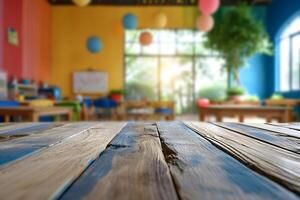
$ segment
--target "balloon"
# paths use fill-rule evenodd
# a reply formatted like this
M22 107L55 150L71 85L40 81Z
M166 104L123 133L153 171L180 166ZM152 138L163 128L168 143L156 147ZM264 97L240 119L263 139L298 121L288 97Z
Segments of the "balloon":
M155 17L155 24L158 28L162 28L166 27L168 19L166 15L167 14L162 13L158 13Z
M140 43L141 44L145 46L150 45L152 43L153 39L153 37L151 33L147 31L146 32L142 32L140 35L139 39Z
M214 24L214 20L212 16L202 15L198 17L197 22L197 26L199 30L204 32L208 32L213 28Z
M73 3L77 4L76 5L81 7L86 6L91 3L91 0L73 0Z
M136 16L130 13L128 14L126 14L123 18L123 25L125 29L130 29L128 30L136 29L138 24L138 21Z
M93 37L88 38L87 43L87 49L92 53L97 53L101 51L103 47L102 41L100 40L101 39L95 36L91 36Z
M199 9L202 13L202 14L206 15L210 15L217 11L218 7L219 9L220 4L220 0L199 0L198 3Z

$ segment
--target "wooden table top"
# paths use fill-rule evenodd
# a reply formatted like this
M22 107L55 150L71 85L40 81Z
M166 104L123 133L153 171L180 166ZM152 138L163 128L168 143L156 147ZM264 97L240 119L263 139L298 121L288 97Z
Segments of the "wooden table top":
M252 124L228 123L174 122L84 122L80 123L36 123L0 124L0 198L11 199L123 199L130 200L151 199L155 200L162 199L170 200L191 199L252 199L300 199L300 124Z
M67 107L54 106L48 107L40 107L28 106L12 107L1 107L0 105L0 110L3 111L32 111L37 112L54 111L65 111L72 110L71 108Z
M199 108L202 109L209 109L222 110L226 109L235 110L291 110L293 109L289 107L277 106L266 106L248 105L209 105L207 106Z

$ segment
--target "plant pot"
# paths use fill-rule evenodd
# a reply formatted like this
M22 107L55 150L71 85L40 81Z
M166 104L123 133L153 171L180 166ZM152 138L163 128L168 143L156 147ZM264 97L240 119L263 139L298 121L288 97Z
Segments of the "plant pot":
M228 99L231 101L237 102L242 101L242 96L240 95L231 95L233 96L229 96Z

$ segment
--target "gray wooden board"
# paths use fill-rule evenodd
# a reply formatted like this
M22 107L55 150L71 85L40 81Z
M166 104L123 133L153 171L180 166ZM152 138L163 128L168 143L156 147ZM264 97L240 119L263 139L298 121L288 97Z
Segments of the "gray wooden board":
M10 136L27 135L34 134L43 133L43 131L56 127L62 126L66 123L12 123L0 128L0 136Z
M80 129L73 129L74 134L78 131L79 134L75 134L74 137L70 137L64 140L63 142L43 150L30 157L24 158L22 161L13 163L4 167L0 167L0 197L5 197L5 199L46 199L55 198L61 194L89 165L94 160L98 157L101 152L105 149L107 145L126 123L97 123L99 124L90 129L82 132Z
M0 149L0 165L7 164L11 162L33 154L39 150L43 149L60 142L64 139L71 137L80 132L92 127L96 123L71 123L58 127L53 127L43 132L43 134L35 134L24 137L19 138L12 140L1 142Z
M296 130L290 129L286 127L274 126L268 124L254 123L243 123L244 126L248 126L253 127L260 129L270 131L268 132L279 137L282 137L295 142L299 144L300 144L300 132Z
M177 195L166 163L162 152L160 142L155 124L149 123L129 123L112 141L104 152L100 156L81 176L61 197L61 199L94 199L109 200L113 199L132 200L140 200L151 199L155 200L162 199L177 199Z
M276 183L262 176L241 164L241 163L219 149L180 122L160 122L158 126L159 133L162 140L164 153L170 167L170 170L181 198L179 199L201 199L205 200L216 199L234 199L238 200L243 199L298 199L294 194Z
M246 126L242 124L234 123L212 123L223 128L237 132L244 135L270 144L279 147L296 153L300 153L300 146L297 142L293 141L290 140L285 137L281 137L281 136L273 132L268 130L264 130L256 128L257 127Z
M300 195L300 155L284 149L252 138L220 127L212 124L196 122L185 122L185 124L194 130L199 134L220 148L238 159L246 165L251 168L266 176L294 192Z
M300 131L300 123L268 123L271 125L275 126L284 127L295 130Z

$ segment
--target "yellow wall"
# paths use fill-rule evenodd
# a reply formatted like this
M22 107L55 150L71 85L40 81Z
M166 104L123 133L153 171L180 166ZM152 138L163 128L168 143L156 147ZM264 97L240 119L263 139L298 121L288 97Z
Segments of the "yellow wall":
M122 16L128 12L134 13L139 19L139 28L151 28L155 27L153 18L157 12L164 12L168 17L168 28L194 28L198 13L196 7L119 7L93 6L82 8L71 6L54 6L52 9L52 59L51 83L61 87L63 96L72 96L72 72L75 71L85 70L91 68L108 72L109 76L109 89L118 89L123 87L123 75L124 71L123 62L123 32L115 30L121 30ZM92 54L87 51L85 46L87 38L93 35L100 36L105 46L100 54Z

